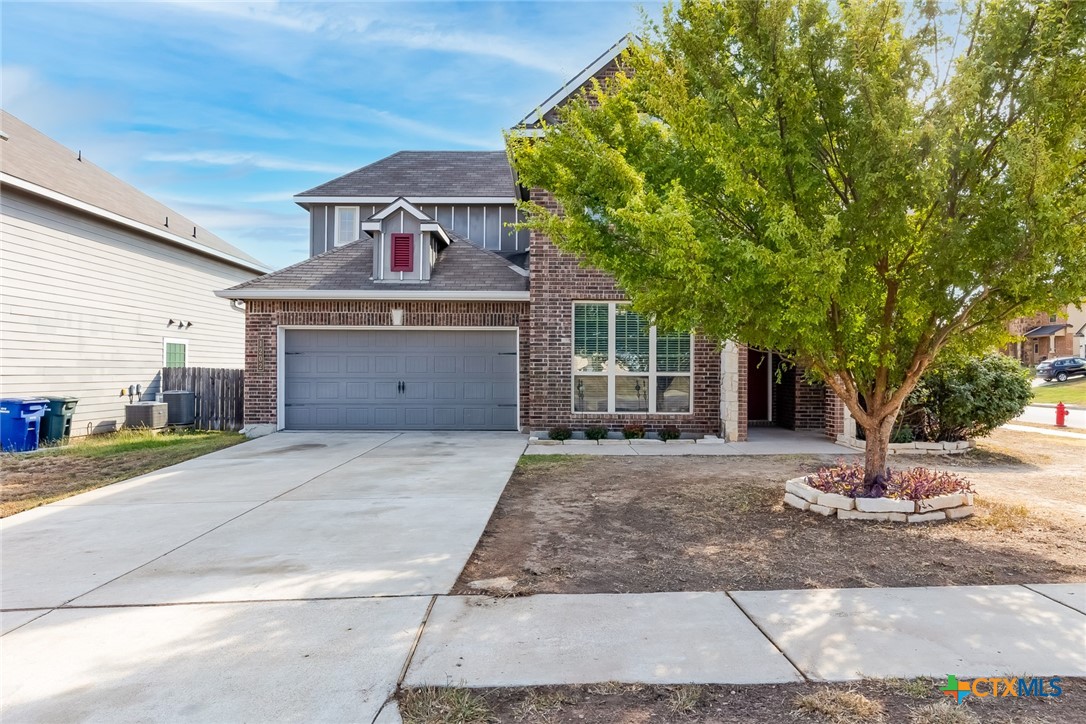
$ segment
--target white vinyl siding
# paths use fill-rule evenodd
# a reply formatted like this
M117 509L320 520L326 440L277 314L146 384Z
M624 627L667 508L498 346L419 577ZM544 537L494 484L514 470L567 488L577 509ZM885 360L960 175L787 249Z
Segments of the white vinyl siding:
M125 398L118 391L139 383L149 396L159 391L165 337L186 341L189 366L241 368L244 364L244 314L232 309L229 301L214 296L213 292L253 278L255 274L138 234L5 188L0 203L0 247L3 259L0 280L4 300L0 309L0 391L4 395L70 395L80 398L73 422L73 435L105 431L123 423ZM177 329L177 319L193 325Z
M688 334L665 334L646 324L644 319L625 304L611 302L575 303L573 308L572 405L573 412L605 413L690 413L692 408L692 337Z
M336 206L335 211L335 228L334 245L339 246L354 241L360 238L359 206Z

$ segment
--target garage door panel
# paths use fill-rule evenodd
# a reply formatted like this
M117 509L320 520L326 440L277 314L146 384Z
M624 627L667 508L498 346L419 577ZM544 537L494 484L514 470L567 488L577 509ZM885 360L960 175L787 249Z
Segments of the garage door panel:
M366 382L347 382L345 386L346 388L346 398L352 400L369 399L370 393L370 383Z
M431 357L423 355L412 354L405 358L404 369L405 373L410 374L425 374L431 371Z
M375 426L391 429L402 427L402 408L396 407L380 406L373 409L373 418Z
M292 429L516 429L517 375L516 334L509 331L455 330L306 330L287 330L284 341L285 361L284 380L285 426Z
M489 364L488 366L489 358L476 355L465 355L462 359L463 373L469 375L484 375L488 372Z
M399 356L385 355L375 357L374 371L379 374L393 374L399 372L401 359Z
M355 354L346 356L346 371L351 374L365 374L370 372L371 366L371 358L368 356L357 355Z
M399 396L398 385L396 382L377 382L374 384L375 398L382 401L395 399Z
M341 397L340 390L341 386L339 382L320 382L316 384L316 399L321 400L336 400Z
M348 428L368 427L372 425L372 420L371 409L367 406L350 406L345 409L345 427Z
M312 357L288 353L285 359L285 373L291 373L304 374L312 372L314 361Z

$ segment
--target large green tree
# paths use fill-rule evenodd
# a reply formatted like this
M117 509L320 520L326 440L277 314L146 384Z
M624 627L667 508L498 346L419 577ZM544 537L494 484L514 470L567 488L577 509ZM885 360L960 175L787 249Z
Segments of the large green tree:
M905 6L895 0L690 0L666 9L624 58L628 73L566 105L558 122L537 137L510 134L511 154L522 183L552 192L563 213L527 203L531 226L549 235L561 248L614 275L635 305L662 325L785 352L832 388L865 432L868 486L885 470L890 433L901 404L939 353L985 349L1002 337L1008 318L1081 300L1086 294L1086 1L988 0L952 9L934 1Z

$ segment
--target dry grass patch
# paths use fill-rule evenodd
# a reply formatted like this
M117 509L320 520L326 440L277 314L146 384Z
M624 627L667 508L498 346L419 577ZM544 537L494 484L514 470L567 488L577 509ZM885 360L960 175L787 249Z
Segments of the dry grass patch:
M522 700L513 707L513 715L518 721L535 722L549 722L553 721L564 705L570 702L570 698L560 691L532 691Z
M827 688L797 697L794 702L795 711L816 715L833 724L857 724L882 721L885 709L882 703L875 701L856 691Z
M0 518L93 489L141 475L243 442L245 437L235 432L188 430L163 432L144 430L123 430L118 432L72 439L69 444L45 448L33 453L0 455L0 467L3 473L0 485Z
M839 456L655 457L526 456L512 477L453 593L471 594L470 581L506 577L514 581L514 593L604 593L1057 583L1086 582L1086 504L1080 482L1086 478L1086 443L1000 433L993 446L1007 449L1007 454L983 452L967 460L932 460L928 464L960 473L978 488L977 515L965 521L912 525L828 519L782 506L782 482L835 462ZM961 566L962 559L982 561L983 565ZM842 557L841 551L863 551L863 555Z
M890 678L878 680L888 688L892 690L910 697L922 699L928 697L935 689L936 682L929 678L921 677L919 678L906 679L898 678Z
M702 699L704 694L704 687L697 685L683 685L673 688L668 697L667 707L671 713L677 715L686 715L695 711Z
M401 690L399 697L400 714L405 724L488 724L495 721L492 711L484 698L465 688L427 687L423 688Z
M981 724L981 719L969 709L960 705L952 703L948 700L934 703L918 708L911 713L909 720L910 724Z
M978 500L980 514L973 517L966 524L973 527L990 529L996 531L1018 532L1028 525L1032 516L1030 509L1026 505L984 500Z

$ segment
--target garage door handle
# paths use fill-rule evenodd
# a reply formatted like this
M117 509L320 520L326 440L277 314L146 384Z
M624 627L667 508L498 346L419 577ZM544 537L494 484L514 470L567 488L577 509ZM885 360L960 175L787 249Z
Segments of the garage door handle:
M401 381L399 382L398 383L398 392L402 394L403 393L405 392L405 382Z

